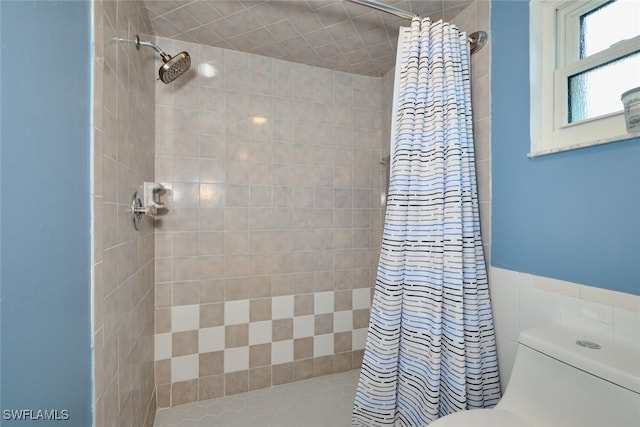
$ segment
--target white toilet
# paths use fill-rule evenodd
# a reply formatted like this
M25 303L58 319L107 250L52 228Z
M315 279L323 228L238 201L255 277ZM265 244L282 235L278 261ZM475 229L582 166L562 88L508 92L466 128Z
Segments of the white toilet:
M449 415L431 423L429 427L592 427L640 427L640 342L636 347L613 343L611 339L556 325L547 325L521 331L515 362L508 386L503 397L495 408L464 411Z

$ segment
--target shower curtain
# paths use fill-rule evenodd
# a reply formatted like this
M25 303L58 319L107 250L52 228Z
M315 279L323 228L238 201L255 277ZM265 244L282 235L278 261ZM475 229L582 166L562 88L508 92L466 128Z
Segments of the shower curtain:
M414 17L410 29L402 29L399 45L395 92L390 181L382 245L366 346L353 411L352 426L425 426L440 417L461 410L494 406L501 396L493 324L480 230L473 147L468 44L467 37L451 24Z

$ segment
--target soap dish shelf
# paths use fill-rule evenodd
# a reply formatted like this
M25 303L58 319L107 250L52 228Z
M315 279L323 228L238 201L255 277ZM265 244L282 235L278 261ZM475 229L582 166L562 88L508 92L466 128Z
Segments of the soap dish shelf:
M134 193L131 203L130 212L134 227L138 232L142 227L142 222L143 214L153 218L154 217L167 208L165 201L162 198L166 191L162 184L153 182L144 182L140 189Z

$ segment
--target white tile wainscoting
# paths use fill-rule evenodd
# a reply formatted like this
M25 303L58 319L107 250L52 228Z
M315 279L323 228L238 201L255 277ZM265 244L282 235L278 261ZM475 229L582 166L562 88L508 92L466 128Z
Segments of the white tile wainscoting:
M640 296L587 286L580 284L493 267L490 267L490 286L501 376L503 390L508 382L514 362L519 332L527 328L552 322L594 331L614 341L631 345L640 346Z

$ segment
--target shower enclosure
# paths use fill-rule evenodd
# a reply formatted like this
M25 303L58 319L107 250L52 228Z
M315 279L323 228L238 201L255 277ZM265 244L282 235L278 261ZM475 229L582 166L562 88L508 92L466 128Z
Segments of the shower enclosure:
M157 36L154 42L171 52L188 51L193 62L190 70L168 86L154 82L158 56L150 49L135 50L135 44L109 42L125 28L145 39L153 31L140 2L95 2L94 215L94 313L96 426L133 419L135 425L150 425L156 409L270 386L359 367L369 318L369 306L379 253L386 169L379 159L389 154L392 72L378 76L364 76ZM471 59L482 216L488 218L489 129L488 124L488 48ZM131 195L143 181L161 182L169 191L169 214L144 222L142 232L134 232L128 214ZM452 19L466 30L488 29L488 2L473 2Z

